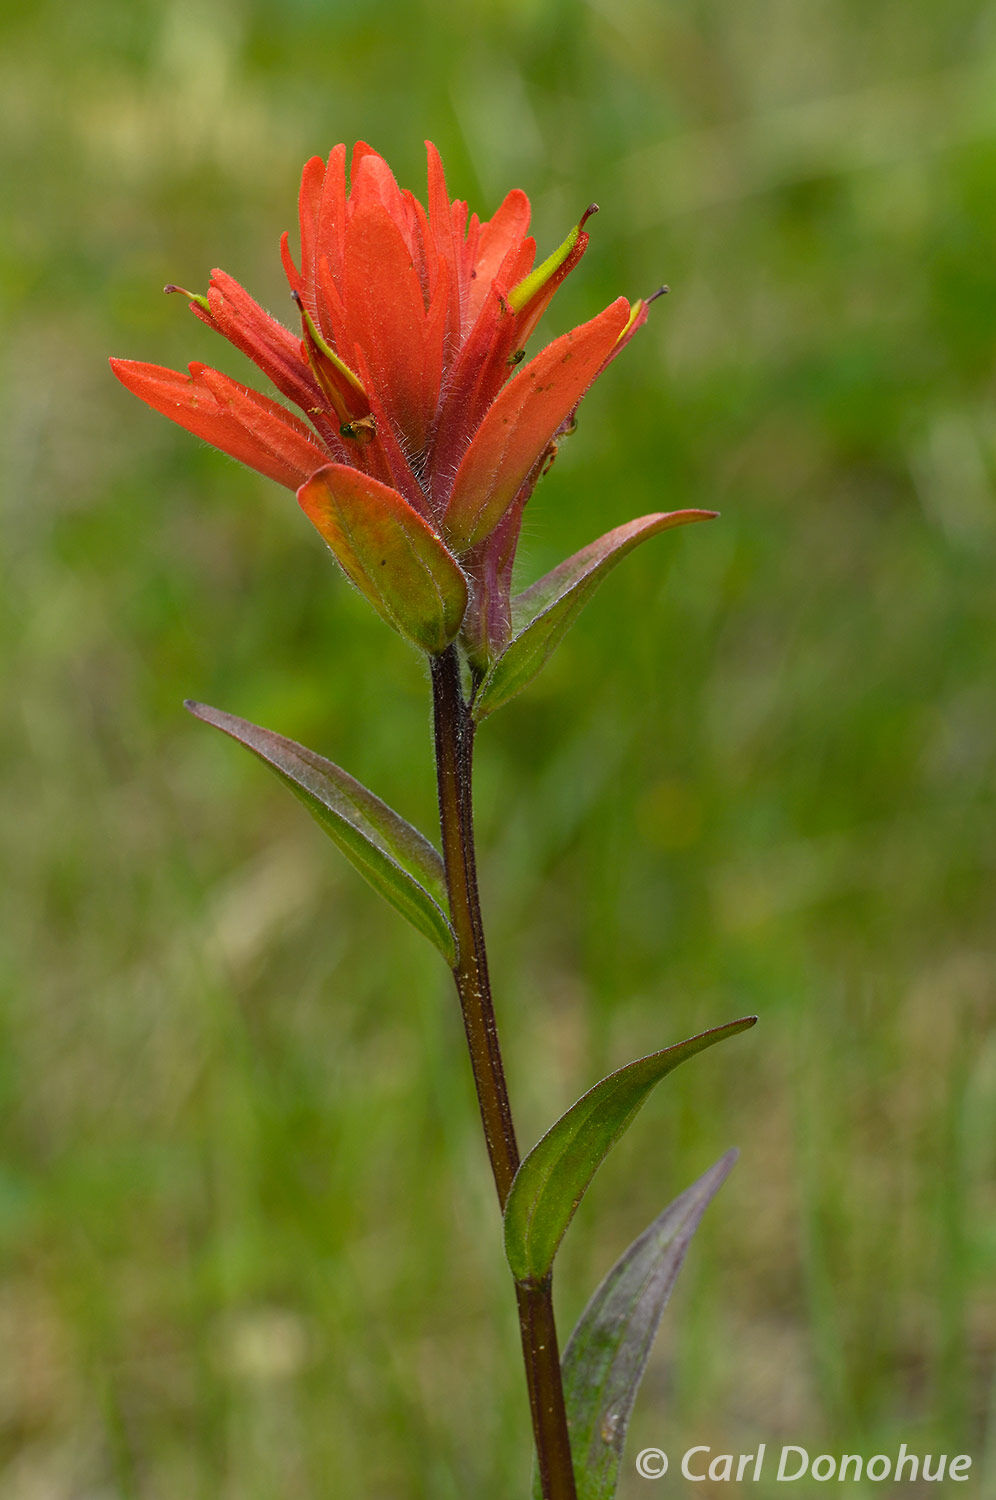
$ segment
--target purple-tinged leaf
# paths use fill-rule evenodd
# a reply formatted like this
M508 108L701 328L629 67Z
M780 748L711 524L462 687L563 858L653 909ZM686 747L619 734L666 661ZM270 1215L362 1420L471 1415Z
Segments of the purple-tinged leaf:
M635 1061L604 1078L576 1102L541 1139L521 1163L510 1190L504 1213L506 1255L516 1281L538 1281L550 1272L560 1242L586 1190L606 1155L630 1124L655 1086L680 1063L718 1042L751 1028L758 1018L752 1015L706 1032Z
M738 1153L732 1149L677 1199L638 1237L605 1277L580 1318L563 1355L562 1366L578 1500L611 1500L616 1492L627 1429L640 1381L664 1310L695 1231L705 1211L735 1163ZM534 1488L534 1500L541 1500L538 1481Z
M194 716L219 729L248 748L277 774L303 804L364 878L437 947L452 967L456 958L456 943L448 917L449 910L442 860L436 849L419 831L341 768L296 742L237 717L189 700L185 705Z
M716 512L691 509L669 513L657 513L638 518L609 532L563 562L512 600L511 636L506 647L488 671L474 700L473 713L478 722L520 692L539 672L602 579L630 551L641 542L663 530L716 517Z

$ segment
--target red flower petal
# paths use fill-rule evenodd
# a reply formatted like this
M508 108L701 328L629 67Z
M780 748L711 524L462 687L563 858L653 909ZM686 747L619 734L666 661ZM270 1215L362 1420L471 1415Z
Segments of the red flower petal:
M484 539L499 521L534 465L541 459L551 439L605 364L630 318L630 303L621 297L597 317L561 337L543 350L507 385L489 409L459 467L446 512L445 533L458 552Z
M426 209L413 194L407 192L406 197L411 211L416 255L416 267L423 282L427 301L433 299L440 281L449 288L449 274L448 267L437 252Z
M426 141L428 169L428 218L436 255L447 268L450 284L450 295L448 329L451 347L456 348L461 337L464 321L463 304L466 293L460 274L460 259L454 237L452 216L443 167L436 146Z
M468 312L471 319L476 318L493 281L510 249L521 247L525 243L530 217L530 204L527 195L519 189L513 189L506 197L490 221L481 225L474 263L474 277L468 300ZM520 273L520 277L527 275L529 266ZM533 255L536 243L529 240Z
M330 154L323 182L319 208L320 223L317 238L317 259L327 258L335 276L341 274L347 213L346 204L345 158L346 154L345 145L341 144L336 146Z
M424 451L430 423L437 404L443 367L443 320L427 321L420 280L400 229L379 201L359 206L347 226L343 297L351 338L364 351L381 398L400 433L404 434L413 456Z
M371 413L375 423L375 439L361 447L353 460L355 467L397 489L409 503L423 515L428 509L427 498L411 467L380 396L374 378L362 349L357 349L359 372L368 392Z
M190 365L188 376L161 366L113 358L109 363L119 380L151 407L233 457L291 489L298 489L305 478L328 461L328 453L309 433L306 426L276 402L236 384L218 372L196 363Z
M268 314L234 279L222 270L214 269L207 294L210 309L207 313L196 304L192 304L198 317L221 334L256 363L282 394L308 412L324 406L317 383L301 352L301 339Z
M380 204L394 221L400 225L408 221L402 193L388 164L375 150L363 142L358 142L354 148L352 159L349 201L353 212L374 204Z
M289 244L289 233L285 231L281 234L280 247L281 257L284 269L291 291L303 296L304 288L303 279L292 257Z
M520 342L520 325L505 301L505 295L534 253L534 242L528 238L522 245L510 247L497 272L473 326L446 375L433 441L432 475L436 498L445 503L456 468L487 410L511 374Z
M319 155L308 160L303 169L299 197L299 211L301 258L301 273L306 285L313 285L318 241L320 229L320 216L323 186L326 173L326 163Z

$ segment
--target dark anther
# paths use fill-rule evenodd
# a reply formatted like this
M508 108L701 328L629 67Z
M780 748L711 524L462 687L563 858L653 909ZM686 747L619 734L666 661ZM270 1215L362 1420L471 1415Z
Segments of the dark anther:
M345 439L355 441L361 444L366 444L373 440L376 434L376 424L375 419L371 414L342 424L339 429L340 435Z

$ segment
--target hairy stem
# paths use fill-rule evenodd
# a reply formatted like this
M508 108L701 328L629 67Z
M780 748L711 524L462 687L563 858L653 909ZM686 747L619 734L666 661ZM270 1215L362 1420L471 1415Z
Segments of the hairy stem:
M460 662L455 645L431 659L435 744L442 842L451 918L459 952L453 971L460 1002L485 1139L500 1206L503 1210L519 1163L519 1157L492 1000L477 883L473 823L472 778L474 723L463 695ZM543 1500L576 1500L576 1495L553 1310L551 1278L541 1282L516 1285L523 1352Z

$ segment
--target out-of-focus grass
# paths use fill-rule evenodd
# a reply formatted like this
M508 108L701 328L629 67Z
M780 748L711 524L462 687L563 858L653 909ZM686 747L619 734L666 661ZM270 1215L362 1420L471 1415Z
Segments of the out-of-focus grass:
M604 1069L709 1024L757 1009L759 1028L674 1075L621 1147L571 1228L559 1284L565 1328L613 1257L656 1211L733 1141L744 1155L694 1248L639 1404L632 1442L740 1450L763 1440L870 1453L899 1444L988 1458L994 1348L994 741L996 28L978 0L729 4L512 0L484 4L60 4L8 5L1 58L7 221L0 245L4 340L3 827L7 867L0 1025L0 1457L3 1500L258 1500L526 1495L527 1423L495 1219L447 974L258 767L179 712L190 694L280 729L331 754L428 829L434 818L424 671L337 577L294 502L132 403L106 373L105 353L247 368L159 288L168 279L198 287L219 263L289 319L275 241L292 224L299 163L342 138L367 137L418 187L426 133L442 147L453 189L485 211L515 182L532 191L541 246L552 246L592 196L602 205L590 253L547 319L551 333L667 279L673 294L597 390L526 520L524 578L633 513L680 504L719 507L721 522L653 542L613 578L540 680L481 733L480 816L485 892L511 1080L526 1143Z

